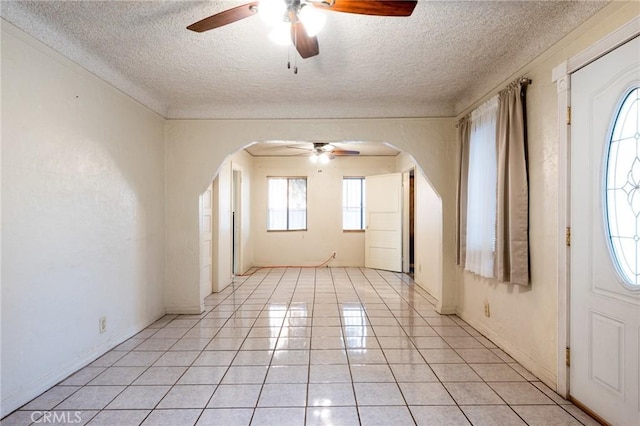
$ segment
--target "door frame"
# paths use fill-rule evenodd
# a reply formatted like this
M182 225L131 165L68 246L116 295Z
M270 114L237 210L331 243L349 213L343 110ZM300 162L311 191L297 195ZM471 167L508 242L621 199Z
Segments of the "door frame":
M410 208L412 203L415 208L415 167L412 167L402 172L402 182L403 186L402 190L403 194L402 209L402 269L403 273L411 273L410 262L410 252L416 249L411 246L410 235L412 231L415 235L415 230L414 221L410 221ZM413 195L411 192L411 176L414 177L413 181L414 188Z
M640 34L640 17L636 17L578 54L564 61L554 68L552 72L552 82L556 83L557 93L558 133L558 217L557 240L558 267L557 276L558 285L557 302L557 383L556 392L567 399L570 392L570 383L569 368L567 364L567 350L570 340L570 253L569 249L570 237L570 202L571 198L570 165L571 158L570 153L571 135L570 120L571 74L609 53Z
M231 267L233 276L237 276L242 274L242 217L242 170L232 167L231 187L231 195L232 199L231 203L232 225L231 251L232 255L231 258L232 263Z

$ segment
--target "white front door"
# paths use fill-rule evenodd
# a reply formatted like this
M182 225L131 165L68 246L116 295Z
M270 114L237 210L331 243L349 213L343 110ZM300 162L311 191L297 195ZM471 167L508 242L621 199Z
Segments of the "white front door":
M635 90L640 84L640 40L636 38L573 74L571 78L572 121L571 126L571 219L570 388L571 396L613 425L640 425L639 358L640 330L640 126L640 101Z
M392 174L378 175L366 177L366 197L365 266L371 268L402 272L402 174L397 172Z

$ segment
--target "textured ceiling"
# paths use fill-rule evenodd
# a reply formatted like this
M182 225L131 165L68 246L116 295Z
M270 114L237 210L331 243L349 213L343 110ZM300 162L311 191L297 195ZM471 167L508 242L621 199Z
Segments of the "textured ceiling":
M290 49L274 45L267 37L268 29L256 16L201 34L185 30L186 26L205 17L247 1L219 1L1 1L2 17L42 41L167 118L333 118L453 116L492 89L604 6L607 2L565 1L438 1L420 0L412 16L407 18L361 16L334 12L327 13L327 24L319 35L320 55L306 60L298 58L298 75L286 68L288 56L297 57Z

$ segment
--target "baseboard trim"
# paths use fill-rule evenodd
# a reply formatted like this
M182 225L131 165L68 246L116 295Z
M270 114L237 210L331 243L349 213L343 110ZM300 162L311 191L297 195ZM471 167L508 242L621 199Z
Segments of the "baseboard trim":
M40 395L48 389L65 380L70 376L82 368L88 365L109 351L135 335L165 315L167 313L163 312L150 321L141 323L130 328L126 331L97 347L85 356L60 369L56 368L54 372L46 376L27 384L19 391L7 396L0 401L0 420Z
M555 373L545 368L538 362L525 353L508 341L501 337L491 329L474 320L463 311L458 310L457 315L475 329L487 338L540 380L552 389L556 389L556 383L557 379Z
M437 305L436 308L436 312L442 315L450 315L457 314L457 306L455 305L448 305L450 306L445 305L441 306Z
M203 305L197 304L199 305L171 305L166 307L166 314L179 314L177 315L183 314L187 315L187 314L191 315L195 314L197 315L203 312Z

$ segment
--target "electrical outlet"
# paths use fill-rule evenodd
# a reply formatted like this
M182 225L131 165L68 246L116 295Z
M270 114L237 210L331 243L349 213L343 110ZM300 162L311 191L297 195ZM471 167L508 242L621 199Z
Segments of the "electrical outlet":
M486 317L490 317L490 306L489 302L485 302L484 305L484 313Z
M99 319L99 331L101 334L107 331L107 320L106 316L104 316Z

